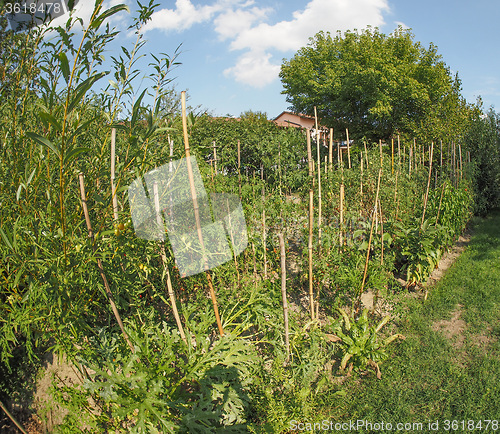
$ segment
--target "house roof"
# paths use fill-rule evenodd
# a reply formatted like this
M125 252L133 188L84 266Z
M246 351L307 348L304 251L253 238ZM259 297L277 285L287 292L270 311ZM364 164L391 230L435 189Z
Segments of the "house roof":
M288 111L283 111L282 113L273 119L273 122L279 126L292 126L298 128L305 128L314 129L315 125L315 117L311 116L301 113L296 113ZM324 127L320 125L319 126L320 129L324 129Z

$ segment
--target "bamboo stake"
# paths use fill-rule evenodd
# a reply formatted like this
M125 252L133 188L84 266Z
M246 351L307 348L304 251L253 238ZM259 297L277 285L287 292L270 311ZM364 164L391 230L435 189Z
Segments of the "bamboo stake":
M436 217L435 225L439 224L438 223L439 216L441 208L443 196L444 196L444 192L446 184L446 180L443 184L438 207L438 211Z
M233 253L233 257L235 265L237 276L238 287L241 287L241 281L238 264L237 260L236 251L232 249ZM229 204L229 200L226 198L228 225L228 227L232 227L231 218L230 208ZM230 231L230 235L231 245L234 246L235 244L233 233L234 232Z
M181 91L182 121L184 141L188 173L196 223L198 236L202 250L205 263L207 262L205 249L201 226L197 197L194 182L194 177L190 157L190 149L187 129L186 106L186 91ZM213 304L214 311L220 335L223 336L224 334L218 310L218 307L215 292L209 270L206 269L206 275ZM207 265L204 266L208 269Z
M414 166L413 166L415 171L416 171L418 167L417 164L418 155L416 142L416 138L413 138L413 144L414 152L413 150L414 162Z
M443 162L443 147L442 138L440 141L440 178L442 178Z
M458 185L459 175L459 164L457 154L457 147L456 143L453 143L453 153L454 169L455 183L455 187L459 186Z
M282 233L278 233L279 242L280 246L281 268L281 283L282 301L284 318L285 334L285 341L287 352L287 357L286 361L289 362L290 352L289 332L288 311L287 295L286 286L286 260L285 245Z
M369 261L370 251L373 233L375 223L375 219L377 212L377 207L379 195L380 188L380 184L382 172L382 168L380 167L378 177L376 194L375 203L375 207L374 207L372 219L368 245L366 258L364 270L363 277L357 302L357 306L356 310L359 314L359 312L361 301L361 296L364 290L366 279Z
M265 207L266 203L265 186L263 183L261 192L263 209L262 214L263 239L264 257L264 277L267 278L267 246L266 217ZM264 168L261 162L261 179L264 183Z
M346 136L347 142L348 160L348 168L351 169L351 165L350 150L349 135L348 128L346 128Z
M459 167L460 181L462 178L462 157L461 146L459 143L458 147L459 151Z
M330 128L329 147L329 172L332 172L333 170L333 128Z
M381 231L381 259L380 264L383 265L384 253L384 240L383 217L382 211L380 198L379 197L378 204L378 208L380 217Z
M165 248L165 244L163 240L160 244L160 253L164 269L167 279L167 289L175 320L181 337L187 345L187 341L177 308L175 296L171 280ZM160 227L164 227L160 210L158 187L157 182L153 182L153 192L155 207L157 223Z
M422 227L425 219L425 217L426 209L427 205L430 186L430 182L432 173L432 169L433 149L434 145L432 141L431 144L429 162L429 170L427 186L426 193L424 199L424 206L421 223Z
M316 137L317 156L318 174L318 244L321 251L322 231L322 207L321 186L321 168L320 163L321 165L320 154L320 132L318 128L318 121L316 107L315 105L314 110L315 119Z
M394 174L394 139L395 138L391 137L391 174Z
M339 232L339 239L340 247L344 246L343 245L343 220L344 200L344 195L345 193L344 188L345 188L343 183L341 183L340 186L340 193L339 191L340 197L340 211Z
M396 171L395 186L395 190L394 201L396 204L396 211L395 218L397 221L398 211L398 206L399 202L398 193L398 179L399 171Z
M136 352L125 330L119 313L115 303L113 297L107 278L105 274L101 259L97 256L97 265L104 284L106 294L116 320L129 347L132 353ZM82 205L83 210L88 231L88 235L92 242L92 246L95 253L96 247L94 243L94 235L92 229L90 218L87 206L86 196L83 173L79 173L79 182Z
M214 140L213 143L213 153L214 165L215 175L218 175L217 162L216 146L216 142Z
M116 129L112 127L111 136L111 187L112 193L113 213L114 219L116 223L118 220L118 209L117 194L114 182L115 178L115 151Z
M360 175L361 173L360 182L360 188L361 206L363 202L363 185L364 167L364 162L363 155L361 155L360 160Z
M409 177L411 178L412 165L413 153L413 148L412 144L410 144L409 155L408 162L409 160Z
M257 275L256 258L256 254L255 245L252 241L253 262L253 272L255 287L257 287Z
M241 194L241 160L240 145L240 141L238 138L237 144L237 148L238 166L238 177L239 193L240 201L242 197Z
M22 426L13 416L7 409L5 405L0 401L0 407L21 432L23 434L27 434L27 433Z
M400 140L400 136L398 133L398 170L400 170L401 164L401 153Z
M344 200L345 193L344 178L344 173L343 154L341 150L340 154L340 158L341 180L339 195L340 195L340 207L339 236L339 242L341 248L343 245L343 222Z
M314 179L313 174L313 164L311 148L310 130L306 128L307 136L307 147L309 167L309 179L310 183L309 194L309 225L308 248L309 274L308 278L309 284L309 293L310 303L311 319L314 320L314 311L315 313L314 305L313 282L313 220L314 216L313 207L313 193L314 195L313 186Z
M366 159L366 168L368 171L369 167L369 160L367 148L366 141L363 142L364 146L365 153Z
M382 143L381 139L379 139L379 143L380 157L380 168L384 167L383 166L383 158L382 147Z

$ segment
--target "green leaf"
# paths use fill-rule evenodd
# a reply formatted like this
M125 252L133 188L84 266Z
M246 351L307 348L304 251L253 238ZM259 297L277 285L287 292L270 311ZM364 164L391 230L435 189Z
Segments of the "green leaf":
M128 6L124 4L120 4L110 8L105 11L100 15L94 19L90 25L90 27L94 29L98 29L106 18L108 18L117 13L124 10L130 13L130 10Z
M347 314L342 308L338 308L339 313L341 314L344 320L344 325L345 323L346 330L350 330L351 326L350 320Z
M46 123L48 125L52 125L55 129L57 131L62 131L62 129L61 125L57 119L53 115L49 113L44 111L40 111L38 114L42 121Z
M72 142L74 138L78 137L83 131L87 129L90 124L96 120L99 116L100 115L96 115L96 116L80 125L69 137L68 139L68 143L70 143Z
M106 72L101 72L94 75L86 79L86 80L79 84L74 93L71 101L68 106L67 112L68 114L72 112L74 108L78 105L83 98L85 94L92 86L96 81L100 79L108 73Z
M364 235L365 234L365 230L361 229L357 229L359 230L354 231L353 236L353 238L356 238Z
M346 353L342 359L340 367L342 370L346 368L347 363L352 356L352 354L348 353Z
M0 228L0 235L4 242L7 246L8 247L12 250L14 250L10 239L8 235L4 232L2 228Z
M66 82L68 85L69 81L70 71L68 59L64 51L63 50L60 54L59 52L59 58L61 71Z
M381 320L375 329L375 333L376 332L380 331L385 324L390 320L390 316L388 315Z
M132 112L131 122L131 126L132 128L134 127L138 117L140 108L141 107L140 105L145 94L147 89L144 89L144 90L134 104Z
M78 147L74 148L68 152L66 154L64 158L64 164L68 164L71 163L80 153L91 151L91 149L86 147Z
M56 154L56 156L60 158L60 150L58 146L46 138L34 132L27 132L26 135L27 136L33 140L44 146L48 147L51 150Z

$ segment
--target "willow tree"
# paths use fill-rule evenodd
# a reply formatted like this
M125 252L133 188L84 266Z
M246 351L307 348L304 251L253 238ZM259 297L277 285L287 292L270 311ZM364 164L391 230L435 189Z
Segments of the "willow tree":
M364 136L373 140L390 137L395 131L428 138L440 136L451 129L451 124L456 124L456 116L463 118L464 101L460 94L460 82L457 77L453 77L433 44L426 48L416 41L411 31L400 27L388 36L372 28L362 31L349 31L332 37L329 33L320 32L310 39L308 45L300 49L291 60L285 60L281 67L280 77L284 86L283 92L294 111L312 114L315 105L323 123L342 132L347 126L354 136Z

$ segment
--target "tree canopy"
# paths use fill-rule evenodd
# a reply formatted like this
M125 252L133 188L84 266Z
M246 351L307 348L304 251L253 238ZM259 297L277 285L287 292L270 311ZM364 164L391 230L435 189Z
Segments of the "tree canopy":
M332 37L329 33L320 32L310 39L308 45L300 49L291 60L284 60L281 68L280 77L284 86L283 92L294 111L312 114L315 105L323 124L342 132L347 126L354 136L364 136L371 139L387 138L396 132L424 138L436 138L443 134L456 130L456 126L464 123L466 105L460 94L460 82L458 77L453 77L433 44L424 49L415 39L410 30L399 28L388 36L375 29L369 28L363 31L349 31Z

